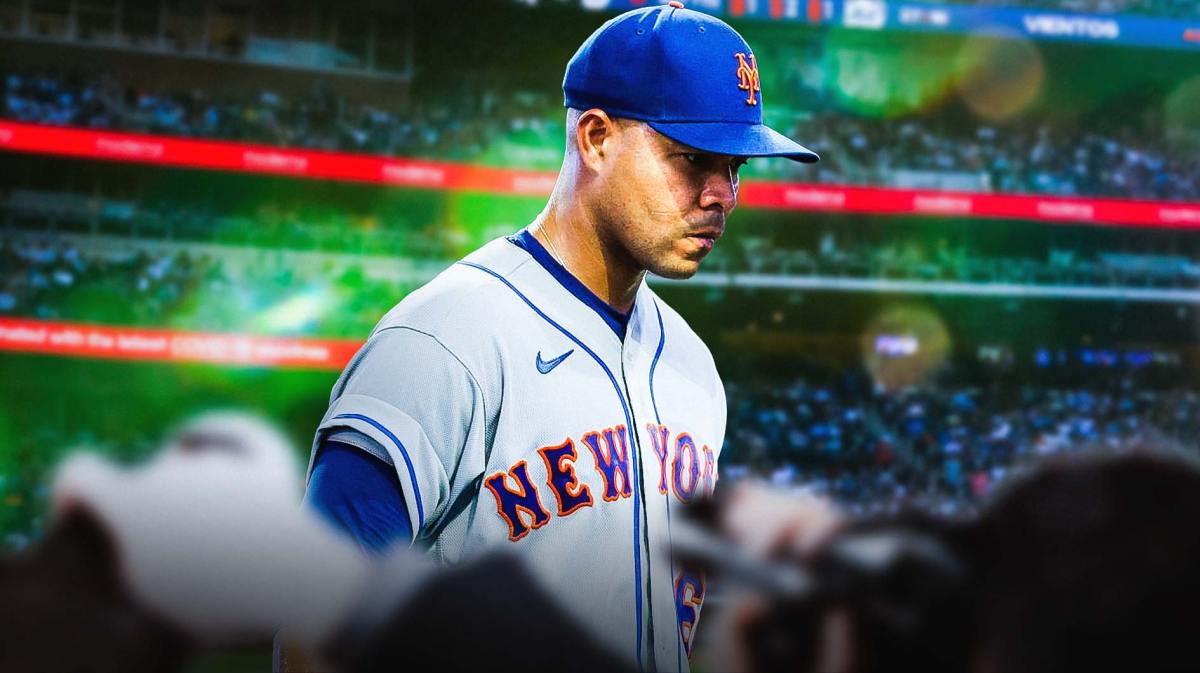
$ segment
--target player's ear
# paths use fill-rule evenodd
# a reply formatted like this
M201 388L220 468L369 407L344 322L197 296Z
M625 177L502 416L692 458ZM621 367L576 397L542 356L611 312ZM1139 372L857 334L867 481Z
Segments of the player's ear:
M582 112L576 126L575 143L577 152L583 164L594 170L599 170L600 165L613 150L620 130L617 121L602 110L595 108Z

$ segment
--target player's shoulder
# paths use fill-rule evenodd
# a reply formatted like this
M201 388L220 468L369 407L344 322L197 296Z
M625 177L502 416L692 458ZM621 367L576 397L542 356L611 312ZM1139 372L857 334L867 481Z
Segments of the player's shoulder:
M656 313L662 318L664 344L662 356L671 360L680 368L686 368L708 379L707 384L720 386L720 378L711 351L702 339L688 323L686 319L648 286L644 283L639 300L655 307Z
M385 314L373 331L373 335L394 328L407 328L436 335L450 333L478 333L478 326L489 324L490 318L503 315L511 301L511 292L506 289L501 279L529 260L519 249L501 237L488 243L447 268L422 287L412 292ZM472 329L462 329L474 324Z
M647 285L643 285L640 294L639 301L653 306L662 319L664 335L672 349L682 357L701 356L703 360L711 362L712 358L710 351L699 335L694 331L683 316L679 313Z

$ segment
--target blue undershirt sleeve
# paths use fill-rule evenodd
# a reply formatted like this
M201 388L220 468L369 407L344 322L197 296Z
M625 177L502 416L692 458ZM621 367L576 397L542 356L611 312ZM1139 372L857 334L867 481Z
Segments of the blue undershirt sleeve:
M341 442L326 440L319 445L306 496L306 502L334 526L348 535L367 553L379 554L395 543L409 543L413 538L412 526L401 485L393 467L364 450Z

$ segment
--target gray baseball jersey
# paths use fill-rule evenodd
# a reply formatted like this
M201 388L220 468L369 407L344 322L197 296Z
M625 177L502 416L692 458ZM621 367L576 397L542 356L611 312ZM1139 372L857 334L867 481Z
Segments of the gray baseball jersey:
M642 282L623 340L574 279L564 278L562 268L506 238L486 244L401 301L382 320L336 384L317 438L345 427L363 434L385 451L401 482L416 541L443 563L455 564L482 550L504 545L521 553L539 581L605 644L637 661L643 670L684 670L706 587L702 576L675 565L670 553L671 520L685 503L713 489L726 421L725 395L710 352L682 318Z

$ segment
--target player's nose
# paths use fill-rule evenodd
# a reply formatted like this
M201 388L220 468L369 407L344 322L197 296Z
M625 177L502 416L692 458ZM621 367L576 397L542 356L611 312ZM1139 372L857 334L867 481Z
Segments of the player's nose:
M703 185L700 197L700 205L705 211L719 206L727 216L736 206L738 187L738 178L736 172L723 168L719 168L708 175Z

